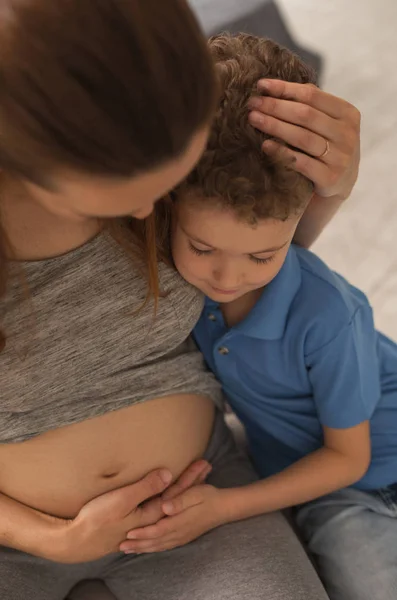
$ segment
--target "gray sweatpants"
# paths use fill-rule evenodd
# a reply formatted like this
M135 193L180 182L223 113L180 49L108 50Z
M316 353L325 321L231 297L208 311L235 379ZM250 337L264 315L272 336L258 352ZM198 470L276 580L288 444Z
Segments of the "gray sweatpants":
M271 514L224 526L210 532L188 545L168 552L149 555L129 555L115 554L91 563L64 565L37 558L11 549L0 548L0 600L63 600L77 583L86 579L102 579L118 600L247 600L326 600L326 595L304 551L292 530L281 514ZM220 487L242 486L257 478L246 456L237 450L232 436L225 424L222 416L218 415L206 456L214 467L208 482Z

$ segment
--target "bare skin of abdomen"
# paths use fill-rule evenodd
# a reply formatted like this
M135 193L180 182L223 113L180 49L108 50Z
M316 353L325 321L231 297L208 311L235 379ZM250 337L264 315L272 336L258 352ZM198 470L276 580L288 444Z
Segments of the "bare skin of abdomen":
M28 506L58 517L73 518L88 501L106 492L137 481L152 470L161 467L170 469L175 480L193 460L203 457L212 431L214 416L214 406L209 398L190 395L177 395L152 400L69 426L57 429L20 444L0 444L0 492Z

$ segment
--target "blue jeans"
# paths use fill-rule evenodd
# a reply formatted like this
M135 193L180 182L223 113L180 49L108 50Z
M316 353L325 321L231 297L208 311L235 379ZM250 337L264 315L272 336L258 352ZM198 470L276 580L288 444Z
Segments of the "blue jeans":
M344 489L297 508L295 512L295 520L316 563L320 574L331 600L396 600L397 596L397 484L385 489L372 492L365 492L351 488Z

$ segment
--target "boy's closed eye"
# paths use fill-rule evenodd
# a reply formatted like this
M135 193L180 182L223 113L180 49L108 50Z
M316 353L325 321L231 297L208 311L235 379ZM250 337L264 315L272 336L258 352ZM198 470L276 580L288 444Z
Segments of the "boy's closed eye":
M267 264L271 262L275 259L276 254L274 252L271 256L261 257L251 254L245 255L251 260L257 264L264 265L262 264ZM189 247L192 252L199 256L211 255L216 250L212 248L207 248L203 249L198 247L189 240Z

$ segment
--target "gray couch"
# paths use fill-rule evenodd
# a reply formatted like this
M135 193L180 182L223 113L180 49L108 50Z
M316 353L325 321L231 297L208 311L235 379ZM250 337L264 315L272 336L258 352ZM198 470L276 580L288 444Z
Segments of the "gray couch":
M298 53L305 61L309 63L320 73L321 65L321 60L319 56L298 46L291 36L275 3L269 0L189 0L192 6L196 10L205 32L209 35L225 30L232 32L244 31L258 35L269 37ZM96 581L82 583L70 593L68 600L116 600L113 596L101 582ZM241 442L244 436L241 428L233 418L229 416L237 437ZM312 568L308 560L308 570Z

